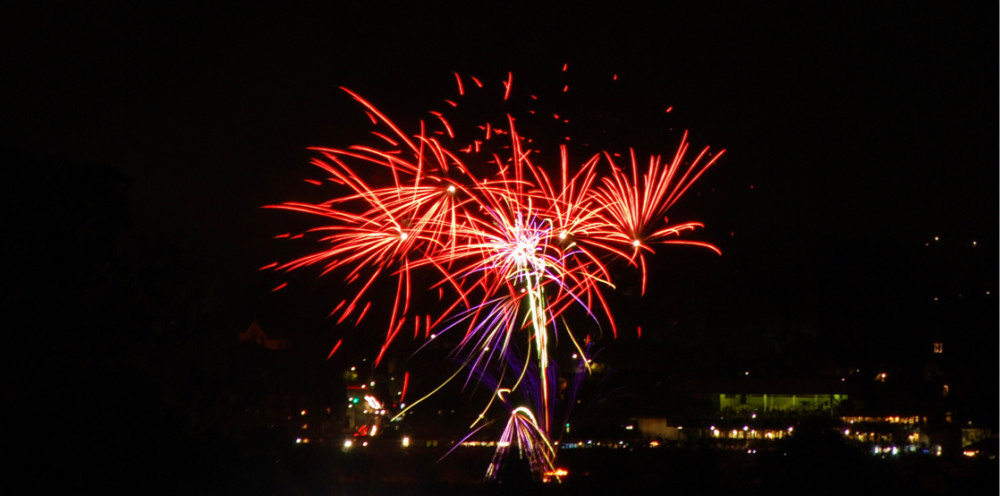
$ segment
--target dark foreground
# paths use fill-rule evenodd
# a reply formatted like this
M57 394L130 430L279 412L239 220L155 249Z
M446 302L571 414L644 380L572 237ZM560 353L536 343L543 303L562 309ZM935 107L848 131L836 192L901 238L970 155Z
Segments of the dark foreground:
M515 460L506 467L501 483L485 483L481 480L492 454L492 449L460 447L441 460L445 448L382 446L357 447L347 450L329 446L302 445L278 451L236 452L209 448L191 456L146 459L122 459L95 451L89 459L49 464L44 475L21 473L32 481L32 492L53 493L93 491L102 494L265 495L340 496L382 495L395 496L423 495L632 494L708 495L723 494L760 495L891 495L998 494L998 459L920 455L877 457L859 447L816 438L808 443L777 443L753 451L711 447L616 449L601 448L561 450L557 464L570 472L563 482L543 484L532 479L525 468Z
M433 463L434 454L416 452L385 457L369 456L338 457L342 469L323 477L324 482L316 481L315 494L371 495L476 494L671 494L675 495L746 494L839 494L910 494L998 494L998 465L996 460L948 459L919 456L878 458L856 450L819 452L809 455L778 450L748 452L731 450L658 448L631 451L600 449L562 451L558 463L570 472L563 482L543 484L530 479L526 469L515 464L507 468L504 480L498 483L482 483L479 479L489 460L489 452L457 451L440 463Z

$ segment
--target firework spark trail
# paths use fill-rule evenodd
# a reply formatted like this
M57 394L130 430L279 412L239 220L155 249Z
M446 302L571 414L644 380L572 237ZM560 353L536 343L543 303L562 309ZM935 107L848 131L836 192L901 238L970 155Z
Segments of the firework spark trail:
M518 407L511 412L509 419L497 443L498 448L487 470L487 478L498 478L502 463L506 459L510 446L516 442L519 452L519 457L528 459L529 467L541 469L545 472L554 471L555 450L549 441L546 432L539 427L534 416L530 410L524 407Z
M598 324L606 321L617 336L617 327L603 292L615 288L607 263L621 259L641 271L643 293L646 286L646 260L656 244L688 244L720 251L710 243L680 238L703 225L696 221L671 224L665 213L724 152L710 154L707 146L694 159L686 160L689 145L686 131L671 161L650 155L644 171L631 148L628 168L621 169L610 152L595 154L574 167L565 144L559 147L558 174L554 181L543 168L534 163L528 141L518 132L513 115L506 114L506 127L487 124L479 126L480 136L463 147L445 114L432 110L433 121L444 129L431 132L422 120L417 134L409 134L367 100L345 88L375 125L379 146L355 145L345 148L313 148L320 156L312 160L345 193L319 204L291 202L269 206L320 217L324 223L310 231L323 249L288 262L264 267L287 271L318 265L324 275L342 271L346 284L357 288L331 312L339 324L353 316L355 326L367 315L372 301L365 301L370 291L384 279L395 279L395 292L376 366L407 322L414 321L414 336L419 335L420 319L410 309L415 272L437 274L438 280L427 289L437 289L443 305L433 318L425 309L424 334L432 337L431 330L461 334L452 355L468 373L466 382L492 374L496 377L495 393L486 409L498 398L511 413L501 442L516 442L537 473L553 470L554 451L549 441L552 408L550 351L559 335L567 336L588 367L587 355L567 325L556 326L570 309L579 308ZM539 418L528 407L511 405L512 396L522 384L529 384ZM509 72L503 84L503 101L511 99L513 77ZM469 92L456 72L460 99ZM469 77L479 89L485 87L478 79ZM530 368L536 378L524 382ZM455 143L447 146L436 135ZM610 172L600 173L605 161ZM487 473L495 474L495 462Z

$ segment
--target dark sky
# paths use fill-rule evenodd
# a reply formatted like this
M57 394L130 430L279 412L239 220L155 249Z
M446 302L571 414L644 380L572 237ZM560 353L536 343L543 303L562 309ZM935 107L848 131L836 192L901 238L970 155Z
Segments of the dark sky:
M610 114L621 118L618 145L672 154L680 129L690 129L693 144L729 150L680 207L678 214L707 221L700 236L721 246L723 258L676 250L656 263L660 278L639 308L673 306L667 316L706 321L708 341L734 338L769 327L812 329L847 347L869 337L886 347L943 332L986 347L986 359L996 360L998 197L997 5L990 3L909 2L896 8L856 2L824 4L667 2L655 8L612 3L600 8L534 6L523 10L500 2L446 8L422 3L406 7L337 2L285 10L245 5L184 7L131 4L115 7L28 2L5 12L2 21L2 146L38 160L82 166L107 164L129 177L129 212L138 230L209 266L233 305L265 305L296 313L288 297L265 292L279 280L255 270L288 249L269 237L308 224L258 207L313 194L302 178L314 177L306 146L349 146L367 129L361 112L338 87L349 86L383 107L399 121L414 124L454 91L453 71L476 75L495 86L511 70L517 81L554 95L566 80L597 98L572 100L568 109L584 125ZM936 311L933 298L955 299L960 294L976 303ZM300 319L322 323L319 296ZM609 74L618 74L621 85L603 94ZM643 328L670 327L655 313ZM44 177L25 170L14 178Z

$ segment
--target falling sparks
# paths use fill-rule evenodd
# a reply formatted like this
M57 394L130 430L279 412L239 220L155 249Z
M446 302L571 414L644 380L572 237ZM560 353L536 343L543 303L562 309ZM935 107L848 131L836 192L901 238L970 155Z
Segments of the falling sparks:
M447 332L457 342L451 356L460 365L451 380L464 374L465 380L489 384L495 391L483 414L495 403L504 405L509 418L487 477L496 477L500 458L516 443L536 475L557 478L565 474L554 466L555 451L551 443L555 364L550 355L557 342L568 345L589 368L590 333L580 340L564 319L573 311L618 333L605 294L616 287L608 264L619 260L639 271L645 292L648 258L660 245L689 245L720 252L713 244L685 238L704 225L695 221L671 223L665 214L725 152L710 154L707 147L692 155L686 132L669 160L656 155L641 160L633 149L623 162L620 154L603 152L573 163L567 145L559 145L557 162L536 163L537 150L527 148L530 141L519 133L514 116L479 126L475 140L463 141L442 111L431 111L432 119L408 133L361 95L344 88L376 126L379 146L355 145L344 148L316 148L312 163L328 175L327 185L341 192L321 203L291 202L270 206L323 219L308 235L318 238L319 250L285 263L261 267L284 271L316 266L324 275L341 274L352 292L331 313L339 324L352 315L357 326L368 313L376 286L392 288L388 312L371 312L385 319L385 337L376 366L407 323L412 323L414 340L420 336L421 316L427 342ZM454 107L470 94L460 73L454 74L459 100L447 102ZM511 99L513 76L510 72L503 83L502 101ZM420 294L436 292L441 308L431 309ZM478 88L485 88L479 79L465 75ZM331 357L342 344L339 340L330 352Z

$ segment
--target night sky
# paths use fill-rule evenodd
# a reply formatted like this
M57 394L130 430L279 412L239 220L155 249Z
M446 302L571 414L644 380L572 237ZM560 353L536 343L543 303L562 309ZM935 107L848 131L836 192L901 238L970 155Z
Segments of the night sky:
M455 93L453 72L475 75L496 90L510 70L519 89L572 116L574 139L606 129L619 150L672 154L685 128L695 148L727 149L725 156L678 205L674 217L706 222L696 237L719 245L722 256L683 247L662 249L653 267L649 293L642 301L624 301L624 327L644 326L643 357L652 363L702 355L719 374L766 365L781 344L845 366L901 364L941 340L976 364L971 371L996 395L998 335L998 19L996 3L909 2L896 8L842 2L823 4L670 2L655 8L614 3L602 8L532 6L523 10L499 1L480 7L386 6L337 2L282 10L246 5L184 7L130 4L114 7L29 1L3 14L0 142L8 159L2 192L12 281L4 286L20 320L36 327L6 328L21 351L20 375L30 377L121 350L157 361L158 350L198 362L193 352L171 350L203 331L227 340L259 318L274 331L325 347L340 333L326 317L339 285L306 271L285 278L256 268L299 252L271 236L311 226L308 219L259 207L313 196L309 146L346 146L366 139L367 119L340 86L360 92L410 130ZM637 348L634 337L624 337L619 353ZM272 294L269 289L286 280L289 288Z

